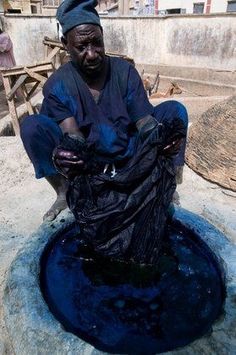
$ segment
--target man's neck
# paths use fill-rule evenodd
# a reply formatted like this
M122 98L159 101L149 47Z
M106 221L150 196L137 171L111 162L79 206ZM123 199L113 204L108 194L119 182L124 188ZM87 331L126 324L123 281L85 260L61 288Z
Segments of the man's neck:
M98 73L93 74L95 75L88 75L81 73L81 75L83 79L91 90L101 91L104 85L107 75L109 66L108 62L108 58L106 58L102 70Z

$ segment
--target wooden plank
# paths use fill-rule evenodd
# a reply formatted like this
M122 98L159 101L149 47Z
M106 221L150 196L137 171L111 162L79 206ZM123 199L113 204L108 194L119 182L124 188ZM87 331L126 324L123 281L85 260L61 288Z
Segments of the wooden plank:
M62 43L58 40L59 41L51 39L48 37L44 37L43 44L47 45L48 46L54 47L56 46L60 48L60 49L64 49L64 47Z
M8 100L12 100L13 97L17 90L25 81L28 75L26 74L24 74L20 76L15 83L11 89L10 92L6 94L7 101Z
M7 100L8 105L9 109L9 111L12 121L13 128L16 135L19 135L20 133L20 129L19 124L18 117L15 105L14 98L10 101L11 100ZM11 88L10 78L3 77L3 82L5 90L6 93L10 92Z
M43 71L53 70L53 67L51 62L42 62L34 65L27 65L27 68L32 69L34 69L34 72L38 72ZM25 74L24 67L20 66L22 67L13 67L15 68L1 70L2 74L3 77L7 76L16 75Z
M49 48L44 42L43 40L44 48L44 58L46 58L48 56L49 52Z
M60 50L60 48L56 47L54 47L50 53L48 55L46 59L47 60L52 60Z
M26 67L24 69L27 74L31 77L40 82L39 86L40 85L43 86L47 80L48 79L38 73L36 73L32 70Z
M65 49L62 43L50 41L45 41L44 39L43 44L49 48L49 47L53 48L56 47L61 49L61 50Z
M27 96L27 99L30 99L39 85L40 83L37 81L34 85L29 92Z
M122 57L126 57L126 55L117 53L118 52L106 52L106 55L111 56Z
M34 114L34 111L31 103L29 99L28 100L28 95L26 87L23 83L22 85L22 90L25 103L27 107L27 110L30 115Z

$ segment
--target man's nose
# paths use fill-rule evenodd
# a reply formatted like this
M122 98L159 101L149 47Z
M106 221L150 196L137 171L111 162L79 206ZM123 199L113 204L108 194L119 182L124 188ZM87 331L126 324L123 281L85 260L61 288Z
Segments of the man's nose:
M87 59L92 60L96 58L97 56L96 48L94 46L90 45L89 45L87 49Z

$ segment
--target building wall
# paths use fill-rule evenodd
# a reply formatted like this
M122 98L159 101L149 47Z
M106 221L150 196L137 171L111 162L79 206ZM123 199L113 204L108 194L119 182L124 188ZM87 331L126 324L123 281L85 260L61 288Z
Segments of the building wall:
M30 0L3 0L3 5L5 12L8 9L17 9L21 10L22 13L29 14L31 13Z
M13 43L14 53L17 65L25 65L34 63L40 61L44 60L44 47L42 42L45 36L47 36L54 39L57 38L57 25L55 17L38 15L15 15L11 14L4 17L4 27L5 31L9 33Z
M133 58L137 64L163 65L173 66L209 68L223 70L236 70L236 14L220 14L218 15L181 15L165 17L120 17L116 18L110 17L102 17L102 24L104 28L106 50L128 55ZM18 15L8 15L4 17L5 29L11 36L14 46L14 50L17 64L27 65L44 59L44 51L42 42L45 35L52 38L57 38L57 26L55 17L35 15L28 16Z
M186 9L186 13L193 13L193 4L196 3L204 3L204 13L208 12L207 11L207 4L209 4L209 12L211 13L215 13L226 12L227 6L228 1L226 0L158 0L158 10L161 11L166 9L170 9L177 8Z
M213 13L226 12L227 8L228 1L226 0L212 0L211 5L211 12Z
M163 17L124 18L120 17L115 19L109 18L103 18L102 22L104 29L106 48L109 51L123 53L133 57L136 63L155 65L162 64L172 66L182 66L210 68L224 70L236 70L236 14L220 14L218 15L182 15Z
M213 13L226 12L228 0L138 0L140 1L132 0L124 0L129 2L130 6L135 6L130 10L130 14L136 15L143 14L147 14L149 15L154 14L156 6L156 11L162 12L167 9L171 9L180 8L186 10L186 13L193 13L193 3L204 3L204 13L208 12ZM2 3L5 10L9 8L20 9L22 13L27 14L31 14L31 5L37 6L37 13L41 13L47 16L54 16L56 12L57 6L62 0L0 0L0 3ZM117 2L117 0L100 0L100 6L98 6L98 10L102 11ZM118 10L115 12L118 13Z
M158 3L158 11L162 11L168 9L172 9L177 8L186 9L186 13L192 13L193 11L193 1L191 0L159 0Z
M63 1L61 0L40 0L41 2L41 11L43 15L50 16L55 16L56 14L57 9L58 5Z

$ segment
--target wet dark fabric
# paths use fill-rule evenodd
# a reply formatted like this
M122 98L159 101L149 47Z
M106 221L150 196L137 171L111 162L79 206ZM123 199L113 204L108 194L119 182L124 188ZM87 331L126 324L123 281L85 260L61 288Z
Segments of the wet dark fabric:
M157 262L165 230L169 206L176 187L174 163L172 157L163 156L163 148L171 142L173 138L186 136L186 128L182 120L175 119L165 124L158 124L145 141L136 136L135 154L123 166L119 164L114 178L109 173L99 173L99 161L94 153L90 153L86 146L79 148L79 153L82 159L88 164L84 174L76 177L71 183L67 196L68 204L80 226L82 235L92 246L96 252L109 257L121 260L129 260L139 263L152 264Z

